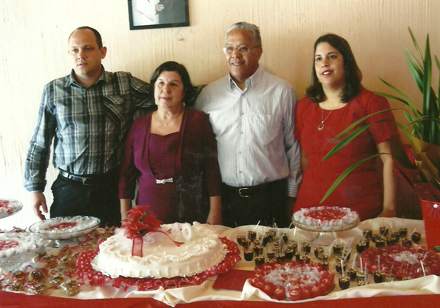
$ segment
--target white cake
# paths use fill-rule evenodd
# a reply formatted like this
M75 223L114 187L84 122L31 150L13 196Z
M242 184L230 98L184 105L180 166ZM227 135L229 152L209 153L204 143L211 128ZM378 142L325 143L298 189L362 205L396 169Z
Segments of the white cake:
M222 262L226 256L227 252L226 246L219 240L218 235L211 226L195 222L192 226L188 224L171 224L161 225L161 231L167 232L170 238L177 242L184 242L179 247L163 233L155 232L149 233L143 237L143 257L132 256L132 249L133 241L125 236L123 229L117 229L114 236L109 238L99 246L99 254L90 262L93 268L113 278L120 276L139 278L151 277L158 278L189 277L205 271Z

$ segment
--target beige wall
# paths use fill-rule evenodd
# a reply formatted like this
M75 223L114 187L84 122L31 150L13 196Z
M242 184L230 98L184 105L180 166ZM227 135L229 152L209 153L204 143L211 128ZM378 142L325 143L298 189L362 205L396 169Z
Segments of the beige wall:
M432 51L440 57L440 36L439 30L440 0L189 0L190 27L129 31L127 0L0 0L1 69L0 74L0 198L13 198L21 200L28 206L28 195L22 187L23 170L28 144L35 125L41 91L45 83L55 78L68 74L71 66L68 60L66 50L67 36L78 26L87 25L97 28L101 33L108 52L104 64L107 70L126 70L147 81L155 68L164 61L173 59L186 65L195 84L208 83L226 74L227 70L221 50L226 29L235 21L246 21L260 25L264 51L261 63L268 71L289 81L297 90L299 96L303 97L308 82L311 67L313 42L321 34L333 32L345 37L351 45L364 76L363 85L372 90L388 91L376 77L381 77L410 92L413 99L419 98L410 79L402 51L402 46L413 48L407 28L411 26L422 47L427 33L431 36ZM17 215L0 220L0 230L14 226L26 227L37 220L27 207ZM49 188L55 174L51 168L48 175ZM52 200L50 189L46 194L49 204Z

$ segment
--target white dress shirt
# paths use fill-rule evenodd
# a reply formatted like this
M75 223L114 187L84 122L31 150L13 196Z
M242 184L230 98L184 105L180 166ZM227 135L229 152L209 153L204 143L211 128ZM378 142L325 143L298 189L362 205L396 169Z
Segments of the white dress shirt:
M257 70L246 82L246 87L243 92L228 75L208 85L200 94L194 106L196 110L201 110L208 114L217 140L219 163L223 182L228 185L236 187L253 186L286 178L288 179L288 195L296 198L299 184L301 180L300 151L299 142L294 139L294 124L297 95L292 86L287 82L268 73L260 66Z

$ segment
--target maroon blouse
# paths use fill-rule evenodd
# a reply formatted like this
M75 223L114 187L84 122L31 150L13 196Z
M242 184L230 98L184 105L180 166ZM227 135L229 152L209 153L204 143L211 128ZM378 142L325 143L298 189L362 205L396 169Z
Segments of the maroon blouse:
M184 222L191 222L196 221L204 223L209 212L209 196L220 196L221 180L217 157L217 144L208 117L202 112L190 110L185 110L180 130L176 135L177 142L174 147L171 142L164 148L158 144L157 139L173 138L172 134L162 137L151 134L150 130L152 113L137 119L133 124L128 136L121 166L119 189L119 198L124 199L135 199L136 182L138 186L137 205L150 205L150 208L163 223ZM168 179L170 175L173 179L173 183L157 184L157 180ZM161 152L166 156L159 157ZM174 168L170 168L172 160ZM169 166L164 168L164 164Z
M172 133L165 136L162 136L150 133L149 146L148 148L149 152L149 161L151 170L154 176L158 179L165 179L172 178L174 174L174 162L179 143L179 134L178 132Z

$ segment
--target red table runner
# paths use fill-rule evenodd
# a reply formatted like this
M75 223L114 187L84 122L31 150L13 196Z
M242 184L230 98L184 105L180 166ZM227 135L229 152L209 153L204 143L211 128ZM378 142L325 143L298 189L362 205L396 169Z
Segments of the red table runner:
M75 299L33 295L5 292L0 292L0 307L5 308L30 307L42 307L85 308L93 307L120 308L145 308L149 307L158 308L166 308L170 306L150 298L130 298L81 300ZM331 300L322 301L300 302L293 304L297 308L320 308L324 307L329 308L354 307L359 308L372 308L409 307L414 308L423 307L430 308L439 307L440 299L440 295L413 295L409 296L397 296L362 298L358 298ZM207 301L176 305L177 308L262 308L282 307L287 308L286 304L261 301Z

